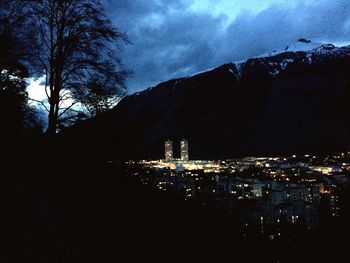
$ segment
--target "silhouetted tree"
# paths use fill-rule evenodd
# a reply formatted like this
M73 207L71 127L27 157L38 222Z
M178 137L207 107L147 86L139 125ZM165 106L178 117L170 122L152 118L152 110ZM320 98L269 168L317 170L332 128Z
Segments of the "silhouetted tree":
M125 94L125 89L116 89L119 79L117 80L113 78L103 77L104 76L98 77L95 76L90 78L88 82L80 89L76 89L73 93L75 98L81 102L84 108L89 116L94 116L104 112L108 110L116 104ZM121 75L122 77L121 81L125 76Z
M127 72L121 69L121 62L119 57L121 44L129 43L126 34L119 32L105 16L101 0L67 0L63 1L47 0L31 2L29 6L32 27L36 33L33 41L36 52L36 61L42 69L42 74L46 75L45 88L48 105L48 134L56 134L61 119L66 123L79 117L79 111L85 105L90 110L92 93L91 84L92 79L98 84L103 95L108 94L110 98L121 94L118 90L125 89L124 82ZM92 111L95 115L98 111Z
M6 135L4 133L9 136L20 135L22 127L22 122L24 118L24 110L27 99L25 80L27 76L27 71L20 63L10 65L0 70L0 121L2 126L1 131L2 135ZM2 40L0 38L0 43Z
M26 79L28 76L28 71L24 61L29 57L29 50L26 41L26 34L23 27L25 25L26 19L24 12L24 6L17 1L1 1L0 4L0 120L2 128L1 130L2 138L13 137L27 133L30 129L35 129L40 126L40 122L37 118L37 113L34 108L28 105L28 95L26 91Z

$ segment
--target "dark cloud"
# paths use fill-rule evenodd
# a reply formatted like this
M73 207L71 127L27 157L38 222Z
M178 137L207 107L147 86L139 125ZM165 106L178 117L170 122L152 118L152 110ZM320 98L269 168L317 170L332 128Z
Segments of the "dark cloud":
M348 0L342 1L318 1L308 5L302 4L298 4L294 9L288 9L278 5L272 6L256 15L241 14L228 28L226 34L226 43L234 42L232 49L228 52L233 52L238 57L242 59L261 54L267 51L284 47L294 42L301 37L305 37L316 42L348 42L350 38L348 23L350 18L350 12Z
M129 80L129 86L132 91L140 90L172 78L184 76L232 61L246 59L250 57L259 55L265 52L285 47L302 37L321 42L350 42L350 8L349 0L318 0L307 4L296 0L297 4L290 9L290 5L273 5L257 14L253 14L243 10L228 27L224 27L229 17L223 16L214 16L208 13L195 12L189 8L191 1L167 0L168 1L156 0L143 1L139 0L122 0L116 1L106 0L107 8L112 19L121 30L127 30L133 45L126 47L123 56L124 63L135 72L133 78Z

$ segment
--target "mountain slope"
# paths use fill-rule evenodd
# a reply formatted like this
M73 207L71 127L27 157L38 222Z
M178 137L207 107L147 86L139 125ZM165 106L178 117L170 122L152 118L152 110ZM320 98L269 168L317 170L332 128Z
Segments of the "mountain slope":
M350 111L347 105L350 98L350 46L338 48L332 45L325 45L309 51L285 52L276 55L249 59L242 63L234 63L223 65L213 70L190 77L171 80L125 98L112 110L104 115L76 126L66 134L78 135L81 142L94 142L100 151L115 158L162 158L164 140L169 138L174 140L175 146L181 138L188 138L190 142L190 154L192 158L220 158L249 155L326 152L342 150L350 146Z

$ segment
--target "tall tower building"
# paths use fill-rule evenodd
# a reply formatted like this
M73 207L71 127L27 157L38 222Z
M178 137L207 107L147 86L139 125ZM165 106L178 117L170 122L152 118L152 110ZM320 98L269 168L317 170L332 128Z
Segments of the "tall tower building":
M170 161L173 159L173 145L171 140L166 140L165 143L165 160L169 162Z
M188 161L189 159L189 153L188 140L184 139L183 140L182 139L180 143L181 151L181 160L184 161Z

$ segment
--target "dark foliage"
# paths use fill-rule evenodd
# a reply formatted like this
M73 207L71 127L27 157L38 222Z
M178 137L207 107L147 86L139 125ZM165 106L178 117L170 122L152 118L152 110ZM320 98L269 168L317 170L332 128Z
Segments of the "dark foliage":
M81 102L87 113L89 117L98 115L111 109L121 98L125 96L127 90L123 89L116 89L120 83L126 75L120 75L120 79L115 79L107 77L100 76L99 78L95 76L94 77L90 77L88 82L83 87L73 91L72 92L77 100Z
M334 222L326 233L295 233L290 239L272 240L241 240L239 230L239 224L233 216L217 211L210 207L202 207L195 203L183 201L180 197L172 193L156 192L138 183L132 176L132 171L129 167L96 161L92 154L90 160L85 156L77 157L76 153L63 165L58 166L43 152L38 157L23 162L24 166L9 174L9 179L1 184L3 197L1 207L3 215L0 240L4 242L0 249L2 259L7 262L178 262L318 262L341 261L347 252L347 243L342 240L349 235L348 216L349 206L345 203L341 210L346 212L339 220ZM45 144L36 144L40 149L45 151Z
M26 79L29 75L26 65L26 59L30 56L27 47L23 42L23 37L24 33L22 27L25 19L21 11L23 11L23 6L19 5L16 1L2 1L0 4L0 120L2 127L0 134L2 140L6 141L6 144L10 144L17 140L19 136L26 134L31 133L35 130L40 132L41 125L35 109L28 105L28 95L26 91Z

